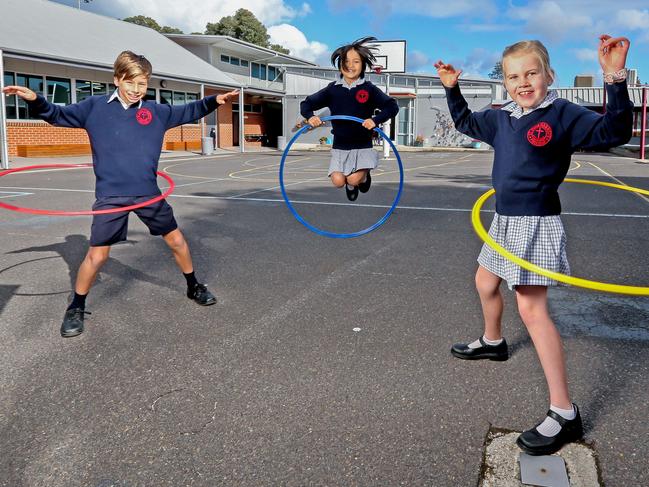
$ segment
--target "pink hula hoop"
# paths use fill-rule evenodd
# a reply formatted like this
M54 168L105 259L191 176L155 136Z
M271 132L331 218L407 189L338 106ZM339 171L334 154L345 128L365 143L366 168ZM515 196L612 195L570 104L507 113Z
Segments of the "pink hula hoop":
M164 199L172 193L175 187L175 184L171 177L164 173L156 170L156 174L168 181L169 187L164 193L149 200L133 205L116 208L97 210L67 211L57 210L45 210L33 208L20 207L0 202L0 208L4 208L10 210L24 213L44 215L67 216L89 215L106 214L124 212L133 210L150 205ZM12 173L39 169L85 167L92 167L92 164L46 164L42 165L35 165L0 171L0 177L5 176Z

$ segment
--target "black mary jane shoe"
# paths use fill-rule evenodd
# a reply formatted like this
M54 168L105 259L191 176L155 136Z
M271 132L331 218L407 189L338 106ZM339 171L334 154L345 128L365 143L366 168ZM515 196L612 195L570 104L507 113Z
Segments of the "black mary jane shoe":
M516 443L523 451L531 455L549 455L554 453L561 449L565 444L579 440L583 435L583 427L579 409L574 403L573 406L576 412L576 417L569 421L550 409L546 415L558 421L562 428L559 433L551 438L543 435L538 432L537 428L541 423L533 428L522 433L518 438Z
M369 190L372 182L371 175L370 171L368 169L367 173L365 181L364 181L358 185L358 188L361 193L367 193Z
M349 185L345 184L345 189L347 198L351 201L355 201L357 199L359 192L359 188L356 186L352 186L352 189L349 189Z
M479 339L481 346L477 348L471 348L466 344L454 344L451 349L451 354L456 357L461 359L470 360L488 359L495 361L505 361L509 358L507 342L504 338L500 344L496 345L487 345L481 336Z

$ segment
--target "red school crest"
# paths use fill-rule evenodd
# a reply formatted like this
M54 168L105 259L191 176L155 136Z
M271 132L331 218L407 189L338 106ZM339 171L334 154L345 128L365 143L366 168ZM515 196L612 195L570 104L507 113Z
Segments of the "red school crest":
M140 108L136 113L136 119L140 125L147 125L151 123L153 116L152 118L152 113L149 109L145 108Z
M365 103L368 101L369 97L369 93L367 90L361 89L362 90L358 90L355 96L356 96L356 100L360 103Z
M552 138L552 128L548 123L544 122L540 122L533 126L527 133L527 139L532 146L540 147L544 146L548 144Z

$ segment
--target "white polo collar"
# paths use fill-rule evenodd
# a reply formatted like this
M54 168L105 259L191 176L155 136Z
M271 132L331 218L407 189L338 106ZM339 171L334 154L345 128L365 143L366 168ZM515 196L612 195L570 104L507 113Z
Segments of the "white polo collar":
M512 102L502 107L501 109L510 112L510 116L517 118L517 119L529 114L534 111L548 106L552 104L556 100L559 98L558 93L554 90L549 90L541 104L534 108L525 112L523 110L516 102Z
M107 102L107 103L111 103L113 101L117 98L125 110L129 108L129 107L133 105L126 102L119 96L119 91L116 89L113 93L109 98ZM138 110L142 105L142 99L140 99L137 105Z

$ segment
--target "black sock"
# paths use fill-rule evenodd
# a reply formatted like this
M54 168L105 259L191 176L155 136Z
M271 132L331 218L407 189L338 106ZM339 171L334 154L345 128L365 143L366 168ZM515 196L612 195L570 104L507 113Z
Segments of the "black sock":
M85 309L85 303L87 295L88 294L82 295L75 292L74 297L71 303L67 309L81 308L82 310Z
M183 274L186 279L188 288L193 289L198 283L197 279L196 279L194 271L190 272L192 273L183 273Z

